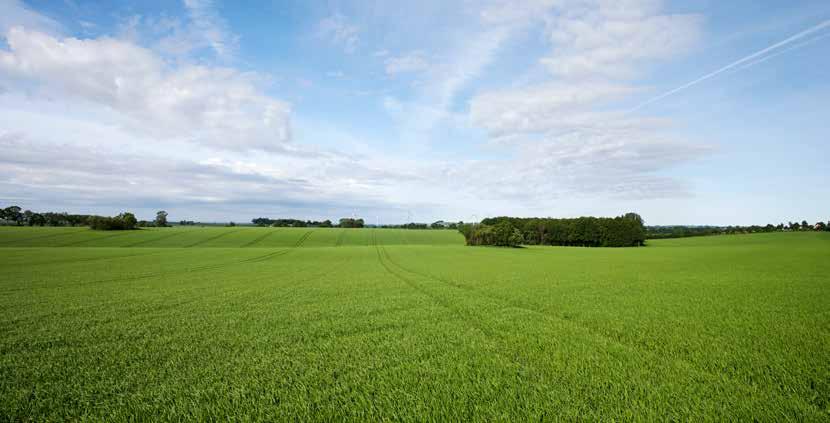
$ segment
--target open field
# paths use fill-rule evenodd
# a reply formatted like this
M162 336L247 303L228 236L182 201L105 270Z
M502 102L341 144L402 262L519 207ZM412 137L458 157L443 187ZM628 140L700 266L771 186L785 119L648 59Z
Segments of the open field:
M80 228L0 228L0 420L74 420L113 421L143 419L328 420L500 420L513 421L571 419L720 420L830 421L830 233L778 233L649 241L646 248L538 247L515 249L465 247L458 232L372 229L172 228L122 232L95 232Z

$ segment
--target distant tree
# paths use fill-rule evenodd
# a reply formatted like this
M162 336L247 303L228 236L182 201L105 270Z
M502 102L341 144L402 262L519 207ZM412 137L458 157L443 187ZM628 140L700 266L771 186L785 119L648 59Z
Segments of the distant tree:
M232 221L230 222L229 222L227 226L230 227L234 227L237 225Z
M827 229L827 225L823 222L818 222L816 228L816 229L820 231L826 231Z
M138 222L133 213L125 212L114 217L90 216L87 220L91 229L100 230L128 230L135 229Z
M46 223L46 218L42 214L30 212L26 219L26 224L29 226L44 226Z
M23 219L23 215L21 212L22 209L18 206L11 206L2 210L2 218L7 221L15 223L17 225L22 225Z
M134 214L129 212L124 212L118 216L124 223L124 229L135 229L137 222L137 220Z
M640 215L636 213L630 212L623 215L624 220L625 219L631 220L635 222L636 222L640 225L644 225L644 221Z
M524 238L521 231L518 229L513 229L513 233L510 236L508 240L508 245L511 246L516 247L521 246L524 242Z
M788 228L792 231L797 231L799 228L799 224L797 223L792 222L788 222Z
M333 227L331 220L326 220L320 223L319 227L329 228Z
M158 211L155 220L154 219L155 226L160 227L167 227L168 225L167 219L168 215L167 211Z
M801 229L803 230L807 230L811 229L809 223L805 220L803 220L801 224Z
M364 227L364 220L361 218L356 219L350 218L341 218L339 221L339 227L344 228L360 228Z

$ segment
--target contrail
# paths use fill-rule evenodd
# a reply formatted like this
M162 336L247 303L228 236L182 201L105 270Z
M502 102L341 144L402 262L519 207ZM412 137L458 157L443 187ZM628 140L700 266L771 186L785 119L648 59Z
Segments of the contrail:
M784 40L734 62L703 76L664 93L650 99L629 110L629 113L640 109L650 104L665 98L699 83L712 78L720 74L745 63L753 60L771 51L783 46L791 43L830 26L830 20L826 20L818 24L794 35ZM759 60L758 63L764 60Z
M769 60L780 55L784 54L796 49L800 48L818 41L822 39L830 37L830 32L820 35L789 46L781 50L748 63L746 63L737 68L731 69L729 73L736 72L741 70Z

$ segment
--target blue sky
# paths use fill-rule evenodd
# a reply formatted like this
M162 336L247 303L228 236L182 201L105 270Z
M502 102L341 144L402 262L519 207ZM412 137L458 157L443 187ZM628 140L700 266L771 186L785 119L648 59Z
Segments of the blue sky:
M0 0L0 202L32 209L113 214L128 209L147 219L163 207L173 220L245 221L258 216L320 219L359 215L371 222L470 220L493 215L546 216L616 215L635 210L650 224L757 224L830 219L830 167L826 163L830 114L830 2L747 1L571 0L378 2L66 1Z

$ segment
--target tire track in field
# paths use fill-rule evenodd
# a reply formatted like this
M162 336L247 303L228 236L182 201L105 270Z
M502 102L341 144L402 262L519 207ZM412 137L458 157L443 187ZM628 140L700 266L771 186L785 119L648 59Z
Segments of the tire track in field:
M263 262L269 260L274 257L277 257L288 254L294 251L295 249L300 247L308 238L314 230L309 230L302 235L291 247L284 249L272 252L264 255L251 258L240 261L239 263L254 263Z
M382 254L389 263L387 266L381 259L381 263L387 270L387 271L403 281L407 281L407 278L394 271L389 268L397 268L401 272L406 272L446 285L455 287L454 285L445 283L445 282L435 277L412 271L395 263L384 249ZM509 351L516 345L511 345L503 336L501 332L483 332L488 336L495 339L507 348L502 351ZM536 367L531 361L536 361L537 359L514 353L509 355L513 358L508 358L511 362L519 364L518 359L521 355L524 366L531 367ZM653 353L646 351L642 351L635 348L631 348L619 342L614 342L614 340L609 339L607 340L634 354L649 354L656 357L659 362L663 362L660 357ZM441 305L448 304L446 301L437 300L437 296L426 293L424 289L419 289L415 287L411 281L408 284L431 298L436 299ZM714 378L716 375L709 374L690 365L690 363L685 363L689 368ZM480 328L479 319L464 319L473 324L475 328ZM590 334L590 331L580 325L575 326ZM475 293L482 297L492 300L495 300L479 293ZM504 300L495 299L498 302L504 303ZM378 255L380 261L381 255L380 249ZM543 313L541 317L549 317ZM571 321L563 321L567 324ZM608 338L601 335L601 338ZM672 366L670 363L665 366ZM504 356L501 352L499 355ZM553 320L561 320L555 318Z
M79 286L91 284L102 283L138 280L156 277L160 277L193 273L209 270L215 270L241 264L254 263L262 262L273 257L287 254L290 250L281 250L266 254L241 260L205 265L187 268L179 270L159 272L155 272L119 278L106 279L100 280L86 281L75 284Z
M75 231L69 231L55 234L51 234L33 237L22 239L16 239L10 240L0 241L0 244L6 244L18 242L25 242L33 240L45 239L84 232L90 229L82 229Z
M266 230L266 233L243 245L239 248L245 248L250 247L262 241L267 238L275 232L276 232L276 229L272 229L270 230Z
M93 238L85 239L55 246L55 247L60 248L74 246L88 242L97 241L129 235L134 233L126 229L125 231L97 238Z
M118 282L125 281L138 280L150 278L192 273L210 270L214 270L241 264L259 263L267 261L271 259L289 254L302 245L309 236L312 230L310 230L297 240L292 247L245 259L228 262L199 266L175 271L161 272L155 272L142 275L130 276L122 278L118 278L102 280L88 281L77 284L78 285L84 285L98 283Z
M542 382L549 383L550 376L539 370L539 365L536 359L527 356L515 350L515 345L505 338L504 334L490 325L485 323L482 317L466 310L438 294L434 294L411 278L406 276L401 270L405 271L405 269L398 270L396 264L383 246L375 244L379 263L386 269L386 271L420 293L426 296L441 306L447 309L458 319L481 332L484 336L500 346L495 349L490 349L493 354L500 357L506 362L527 370L527 375L535 375L536 383ZM539 381L540 375L545 380Z
M114 256L87 258L72 259L52 261L34 262L29 262L20 264L25 266L36 265L48 265L80 262L103 261L107 260L124 258L137 257L149 256L158 254L167 253L167 251L154 251L154 252L138 254L130 254ZM122 248L120 247L111 247L114 248Z
M343 229L341 229L339 234L337 238L335 243L335 247L339 247L343 245L342 244L346 234L346 231Z
M311 235L314 230L309 230L303 234L293 245L292 248L298 248L302 246Z
M287 254L294 249L289 248L280 250L260 256L240 261L240 263L254 263L263 262L268 260L272 258Z
M167 239L175 236L180 235L187 233L187 230L179 230L172 233L166 234L157 238L147 239L149 240L143 240L132 244L128 244L121 247L122 248L126 248L135 247L153 242ZM158 248L172 248L170 247L155 247Z
M206 243L217 239L231 234L239 232L243 229L238 229L236 230L226 231L221 233L218 235L201 240L198 241L192 244L185 246L181 248L191 248L196 246L201 245Z
M468 286L462 286L433 275L411 270L395 262L384 249L387 259L394 266L406 272L452 287L465 290L485 299L501 304L506 309L511 308L525 311L543 318L571 326L579 329L590 335L617 346L635 356L650 356L654 360L669 368L678 367L675 362L684 363L681 367L710 379L710 381L727 380L727 386L738 392L742 392L746 394L753 394L753 390L743 382L728 374L724 375L699 366L684 358L674 357L670 360L662 356L655 351L649 349L645 349L604 334L588 326L578 322L551 314L547 312L523 305L512 300L487 294ZM773 391L769 400L779 400L783 401L791 398ZM804 398L796 396L796 400L809 407L813 407L818 411L822 411Z
M444 298L431 292L396 268L394 264L389 257L388 253L383 246L378 244L375 231L372 231L372 238L376 251L378 261L387 272L410 287L448 310L457 317L479 330L487 336L492 338L493 334L492 328L481 325L480 320L474 316L470 316L459 308Z

